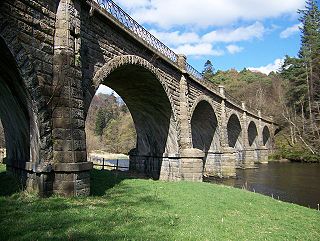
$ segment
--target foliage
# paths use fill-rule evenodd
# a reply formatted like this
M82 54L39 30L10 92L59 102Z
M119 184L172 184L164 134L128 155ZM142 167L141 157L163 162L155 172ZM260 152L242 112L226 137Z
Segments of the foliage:
M259 194L215 184L186 182L167 182L133 179L113 172L93 170L92 175L92 181L93 191L92 196L84 198L66 198L54 197L43 199L21 193L15 194L9 197L0 196L0 240L6 240L135 240L320 240L319 224L320 218L318 211L292 204L282 202Z
M247 107L262 110L264 114L274 116L274 120L282 130L280 135L276 136L276 145L277 151L276 156L292 160L311 161L319 161L320 157L320 52L320 13L315 0L307 0L305 9L299 10L301 25L301 46L298 57L292 57L286 56L284 63L279 73L271 73L267 75L245 69L239 72L233 69L225 71L217 71L215 75L210 78L213 83L224 85L227 92L236 98L241 101L245 101Z
M211 79L214 75L214 68L210 60L207 60L205 64L204 65L204 70L202 72L203 77L207 79Z
M97 113L95 124L95 134L99 136L102 136L103 132L103 130L106 126L106 115L105 111L99 108L98 112Z
M103 150L107 152L118 153L128 153L131 149L135 147L136 136L135 129L131 115L126 105L112 93L113 94L101 94L94 96L88 114L86 121L86 129L87 147L88 151L95 150Z
M319 153L320 139L320 98L319 94L320 90L320 12L317 6L317 2L313 0L307 0L305 9L299 10L300 16L300 20L302 25L301 30L302 34L301 39L301 45L298 58L293 58L286 56L284 64L282 68L281 75L287 82L287 91L286 96L287 100L283 105L283 111L282 115L287 122L287 127L290 131L288 134L288 146L283 151L286 155L288 159L302 159L306 161L313 160L319 160L320 152ZM303 150L298 150L299 145L303 146Z

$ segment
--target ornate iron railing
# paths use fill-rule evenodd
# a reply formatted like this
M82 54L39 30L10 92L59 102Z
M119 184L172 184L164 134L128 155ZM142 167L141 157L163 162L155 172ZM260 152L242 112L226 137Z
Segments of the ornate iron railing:
M207 79L199 72L192 66L188 63L186 63L186 70L188 74L192 76L199 82L203 85L212 90L214 90L219 91L218 86L211 81Z
M177 55L168 47L150 33L143 27L139 24L129 15L116 4L113 1L109 0L93 0L96 2L110 14L115 18L129 30L143 40L149 45L153 48L155 49L165 56L170 60L175 63L177 62Z
M177 65L178 55L154 36L138 23L129 15L116 4L111 0L93 0L101 7L110 14L131 32L137 36L150 46L159 52L175 64ZM218 86L207 79L193 67L188 63L186 63L186 69L187 73L197 80L200 83L204 86L213 91L219 92ZM229 94L225 92L227 99L237 105L241 108L242 106L242 102ZM256 113L257 110L249 109L246 110L253 112L251 113Z

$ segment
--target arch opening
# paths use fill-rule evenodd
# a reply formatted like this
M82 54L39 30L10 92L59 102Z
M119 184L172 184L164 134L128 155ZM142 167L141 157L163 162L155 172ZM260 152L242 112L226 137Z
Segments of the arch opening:
M124 158L123 154L128 154L128 152L136 146L136 134L134 125L131 114L126 105L119 95L115 91L104 85L100 85L96 93L91 102L86 119L86 138L87 150L90 156L95 154L96 150L102 151L106 157L108 153L113 153L118 155L112 155L122 158Z
M258 146L257 140L258 134L257 128L254 122L252 121L251 121L248 127L248 139L249 145L250 147L254 147L257 148Z
M230 147L234 148L238 150L242 150L242 142L241 140L242 130L240 122L238 118L235 114L232 114L229 119L227 126L228 143L229 147Z
M201 150L206 153L210 150L211 151L216 151L220 150L220 145L218 133L218 123L216 115L211 105L206 101L200 101L197 105L194 111L191 119L191 123L192 139L193 147Z
M7 165L15 169L25 169L25 164L30 161L39 162L39 148L38 141L39 135L34 111L32 107L32 102L26 87L18 69L16 62L14 58L3 39L0 37L0 117L2 123L6 148L6 161Z
M270 132L268 127L266 125L263 129L262 136L263 146L267 146L269 144L270 140Z
M203 175L218 175L220 169L221 161L221 153L219 153L221 145L220 144L219 132L218 123L217 117L214 110L210 104L206 101L202 99L196 106L193 112L191 120L191 128L192 140L193 148L201 149L205 154L203 161Z
M176 128L176 124L174 120L171 104L165 90L157 76L145 67L133 64L128 64L118 67L105 77L100 84L106 85L117 93L126 105L131 114L136 134L135 148L130 151L130 169L145 173L150 176L157 179L160 175L161 166L163 158L173 154L178 153L178 146Z

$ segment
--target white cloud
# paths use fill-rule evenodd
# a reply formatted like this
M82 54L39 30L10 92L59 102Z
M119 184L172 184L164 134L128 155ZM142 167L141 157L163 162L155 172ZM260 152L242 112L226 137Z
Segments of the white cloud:
M182 44L190 44L213 43L219 43L217 42L225 43L245 41L250 40L254 38L258 38L261 39L266 31L266 30L262 23L256 21L254 24L247 26L240 27L232 29L228 28L229 29L221 29L209 32L201 36L194 32L189 32L181 33L180 31L168 32L163 31L151 30L150 31L153 35L160 39L161 41L170 46L178 46Z
M226 48L230 54L233 54L241 52L243 49L243 47L240 47L236 45L230 45L226 46Z
M268 18L278 17L284 15L292 15L296 14L296 10L304 7L305 0L271 0L267 1L249 0L245 0L241 1L237 0L203 0L199 1L189 0L129 0L115 0L119 5L129 11L130 15L140 23L145 24L153 24L166 29L172 28L174 26L194 26L204 28L210 26L224 26L240 21L238 20L251 21L262 20Z
M283 31L280 34L280 38L284 38L284 39L289 37L299 32L300 31L299 26L300 28L301 24L296 24L292 26L287 28Z
M279 71L279 70L283 64L284 63L284 59L276 59L274 62L265 66L257 67L248 67L249 70L254 71L260 72L268 75L269 73L273 71L275 72Z
M194 44L196 45L187 44L181 45L175 49L173 50L177 53L182 53L187 55L200 56L220 56L224 54L225 53L221 50L217 49L213 49L213 47L211 44L207 43L203 43L199 44Z
M193 32L180 33L180 31L168 32L160 32L156 30L150 30L149 32L162 41L166 44L172 46L176 46L181 44L185 44L189 43L190 44L200 42L200 38L198 34Z
M266 30L263 25L263 24L259 22L255 22L254 24L244 27L240 27L235 29L225 29L213 31L206 34L201 39L205 42L235 42L249 40L255 38L262 38L262 37Z

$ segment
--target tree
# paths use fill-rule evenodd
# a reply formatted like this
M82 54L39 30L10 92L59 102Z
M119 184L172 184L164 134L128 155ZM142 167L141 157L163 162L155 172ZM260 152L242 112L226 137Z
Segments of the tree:
M203 77L210 80L214 75L214 68L210 60L207 60L205 64L204 63L204 68L202 72Z
M305 74L305 79L307 87L308 87L307 92L308 106L310 118L314 130L315 120L315 115L318 105L320 101L320 39L320 12L316 0L307 0L305 9L297 11L300 15L300 21L302 25L301 30L302 35L301 38L301 45L299 53L299 58L302 60L306 75Z
M101 108L99 108L99 109L96 116L95 127L95 134L99 136L102 136L103 132L103 130L106 126L106 115L105 111Z

